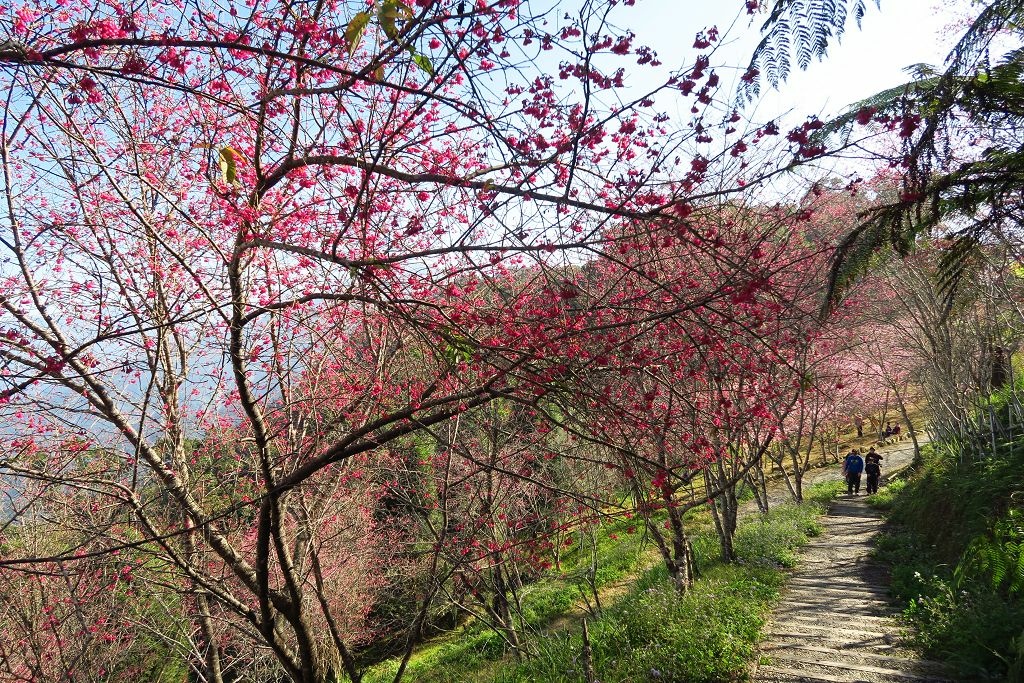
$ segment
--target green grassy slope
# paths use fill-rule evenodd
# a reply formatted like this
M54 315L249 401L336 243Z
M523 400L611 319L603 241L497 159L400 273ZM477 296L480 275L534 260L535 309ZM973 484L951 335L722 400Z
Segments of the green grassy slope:
M838 484L816 490L806 504L781 506L765 517L742 521L735 542L740 561L729 566L717 561L718 546L707 511L694 511L689 520L700 576L693 588L682 598L677 595L656 553L639 535L626 533L633 524L626 519L602 526L597 542L598 580L603 608L596 616L581 609L582 569L592 557L569 554L563 559L562 570L531 586L524 597L529 633L526 645L532 656L519 661L508 655L500 638L478 624L470 623L457 632L423 645L414 655L406 680L434 683L480 683L577 682L582 680L581 618L587 614L595 671L600 681L722 681L742 678L754 654L760 629L784 582L784 568L794 565L797 548L820 531L816 520L824 511L824 502L838 490ZM367 676L368 683L390 681L397 664L385 661Z

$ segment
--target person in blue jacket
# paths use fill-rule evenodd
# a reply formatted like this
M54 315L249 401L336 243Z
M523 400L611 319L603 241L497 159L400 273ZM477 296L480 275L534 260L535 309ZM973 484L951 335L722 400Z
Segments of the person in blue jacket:
M843 465L843 472L845 476L848 489L848 495L855 495L859 494L861 475L864 469L864 462L862 458L856 450L852 449L845 459Z

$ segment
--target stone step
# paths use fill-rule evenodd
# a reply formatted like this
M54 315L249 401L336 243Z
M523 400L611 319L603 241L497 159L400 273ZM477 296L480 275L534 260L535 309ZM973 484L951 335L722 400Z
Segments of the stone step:
M899 628L893 620L876 617L855 616L840 614L834 614L814 616L806 613L794 612L783 614L777 612L774 618L775 623L780 624L791 623L828 626L838 629L853 629L875 633L891 633L895 636ZM821 616L837 617L842 620L839 625L824 622Z
M787 578L787 586L797 588L805 588L809 590L813 590L825 592L835 592L846 593L852 590L844 584L827 581L823 578L813 575L807 576L797 573L795 573ZM885 587L878 585L866 584L862 584L853 589L857 590L875 591L881 594L889 594Z
M777 612L786 614L795 613L802 613L826 616L832 618L850 616L861 616L869 618L892 618L897 612L889 605L884 603L870 604L859 602L840 603L836 602L813 602L785 599L776 608Z
M831 660L871 667L876 667L906 671L920 675L926 674L943 675L947 668L940 662L920 659L913 655L907 656L876 652L874 647L869 650L855 646L850 648L839 648L810 644L786 643L772 643L761 648L770 656L786 651L795 658L810 656L818 658L823 657ZM812 653L807 655L802 653Z
M766 631L767 634L791 634L803 637L831 638L840 642L862 642L875 641L887 643L897 642L899 636L887 629L865 628L854 628L846 624L839 627L815 623L790 620L785 622L776 622L771 624Z
M874 546L871 543L859 540L857 541L843 542L840 540L835 540L833 536L833 540L828 542L816 541L811 541L807 546L818 548L837 548L841 549L866 548L870 548Z
M855 608L859 605L873 608L881 606L889 607L893 604L879 596L869 594L861 595L848 593L845 595L817 593L810 591L798 589L784 591L782 600L786 601L822 605L833 604L851 608Z
M811 672L803 668L793 668L782 665L761 665L757 670L756 680L765 683L874 683L880 681L892 681L923 680L932 683L952 683L947 679L926 678L920 679L897 678L891 679L874 676L867 678L858 672L841 672L841 675L826 673L819 671Z
M771 666L778 666L794 671L802 672L810 679L832 677L836 680L847 681L870 681L874 683L921 681L936 683L949 680L932 671L925 671L926 666L921 666L919 670L914 670L914 660L900 660L901 667L881 666L857 662L850 657L832 657L825 653L803 652L792 650L780 650L770 654Z
M855 603L872 604L892 604L886 593L879 591L835 591L817 590L801 586L791 586L784 593L784 599L792 598L802 602L817 602L825 604L831 602L837 604Z
M821 558L807 557L803 558L804 562L804 566L813 565L823 565L827 567L832 571L832 575L836 577L837 581L844 580L849 584L851 575L845 572L834 570L854 568L863 569L869 566L866 552L864 555L838 559L829 557ZM814 570L819 573L823 573L821 569ZM807 548L808 552L815 548Z
M887 615L894 614L900 611L897 604L874 596L863 598L843 598L831 596L812 595L796 593L785 593L780 604L809 605L818 611L835 611L844 612L848 610L858 610L881 611Z
M901 638L900 630L893 624L875 624L859 622L847 622L840 625L830 622L822 622L818 620L801 619L784 621L779 620L765 630L766 638L769 633L803 633L810 632L824 638L829 639L842 643L854 643L883 642L888 644L900 642Z
M869 619L887 619L894 615L895 611L889 605L838 604L806 602L792 599L784 599L777 609L777 613L788 613L804 611L810 613L828 614L832 616L841 615L846 615Z
M845 521L853 523L863 523L878 522L882 520L881 516L873 511L861 506L863 504L859 501L848 500L839 505L833 506L824 522L826 526L835 526Z
M807 642L814 640L840 648L857 647L880 647L884 645L897 645L900 641L899 636L882 629L861 628L824 626L814 624L795 622L787 622L783 624L772 624L765 632L765 640L792 639L798 642Z
M823 633L809 633L799 629L783 631L775 631L765 634L765 643L763 649L781 649L788 646L795 647L820 647L842 651L862 652L904 659L914 659L918 655L915 651L903 646L899 640L884 634L873 634L858 636L849 633L840 635Z
M760 665L757 670L756 680L768 683L844 683L848 683L853 679L831 676L826 674L811 676L805 671L776 665Z

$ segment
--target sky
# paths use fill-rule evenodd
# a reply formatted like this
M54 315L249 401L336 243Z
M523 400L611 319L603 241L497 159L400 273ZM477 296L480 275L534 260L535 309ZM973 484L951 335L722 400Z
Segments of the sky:
M877 8L873 0L866 0L867 8L860 30L851 16L841 42L832 41L824 61L814 60L805 72L798 69L793 55L794 67L787 82L776 91L762 78L762 95L744 108L743 117L754 126L774 119L784 131L797 126L813 115L826 121L867 97L913 80L904 69L920 62L940 67L962 31L971 0L881 0ZM615 19L636 33L636 43L653 47L663 64L659 74L647 68L636 68L627 75L628 84L644 91L657 87L670 73L684 67L688 72L700 51L692 46L697 32L714 25L725 35L711 60L723 82L718 96L730 99L760 37L759 29L768 16L763 11L751 17L745 11L744 0L637 0L634 7L616 7ZM838 177L871 175L875 169L871 161L829 157L772 181L771 196L784 196L805 186L808 178L834 175ZM683 122L691 120L692 98L658 99L671 117ZM761 5L772 5L774 0L761 0Z
M852 103L909 80L903 68L918 63L941 65L956 36L948 30L956 17L950 6L964 6L965 2L943 2L939 0L881 0L879 9L870 0L861 31L851 19L841 44L833 44L824 62L814 62L806 72L794 71L780 91L772 91L765 82L763 95L756 108L756 118L763 120L774 118L789 110L799 113L799 119L814 113L822 118L840 112ZM697 52L692 46L696 31L714 24L725 32L743 6L742 0L710 0L703 2L688 0L637 0L635 11L628 14L628 23L640 41L653 47L667 67L691 62ZM745 65L759 37L757 30L767 17L759 13L752 18L741 12L734 29L734 39L722 49L717 62ZM730 83L723 72L723 83Z

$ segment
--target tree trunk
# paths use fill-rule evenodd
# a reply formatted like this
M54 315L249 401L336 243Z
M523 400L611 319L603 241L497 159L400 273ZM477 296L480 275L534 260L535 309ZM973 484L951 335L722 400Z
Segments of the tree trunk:
M584 677L585 683L597 683L597 679L593 663L593 657L588 628L587 620L585 617L582 621L582 662L584 670Z
M909 416L902 394L896 389L895 394L898 406L902 416L907 425L908 430L914 449L914 456L912 461L915 466L920 462L920 447L915 427Z
M199 613L200 629L204 643L204 659L205 667L204 678L209 683L224 683L222 673L219 648L216 641L206 593L200 592L196 597Z
M672 539L671 554L667 559L666 565L677 591L681 594L685 593L691 586L695 577L694 564L692 554L692 548L684 529L682 515L677 508L669 506L668 510L670 527L672 532Z
M749 474L744 479L753 492L756 504L760 513L764 514L768 512L768 500L766 490L766 485L763 466L759 465L754 468L755 471Z

